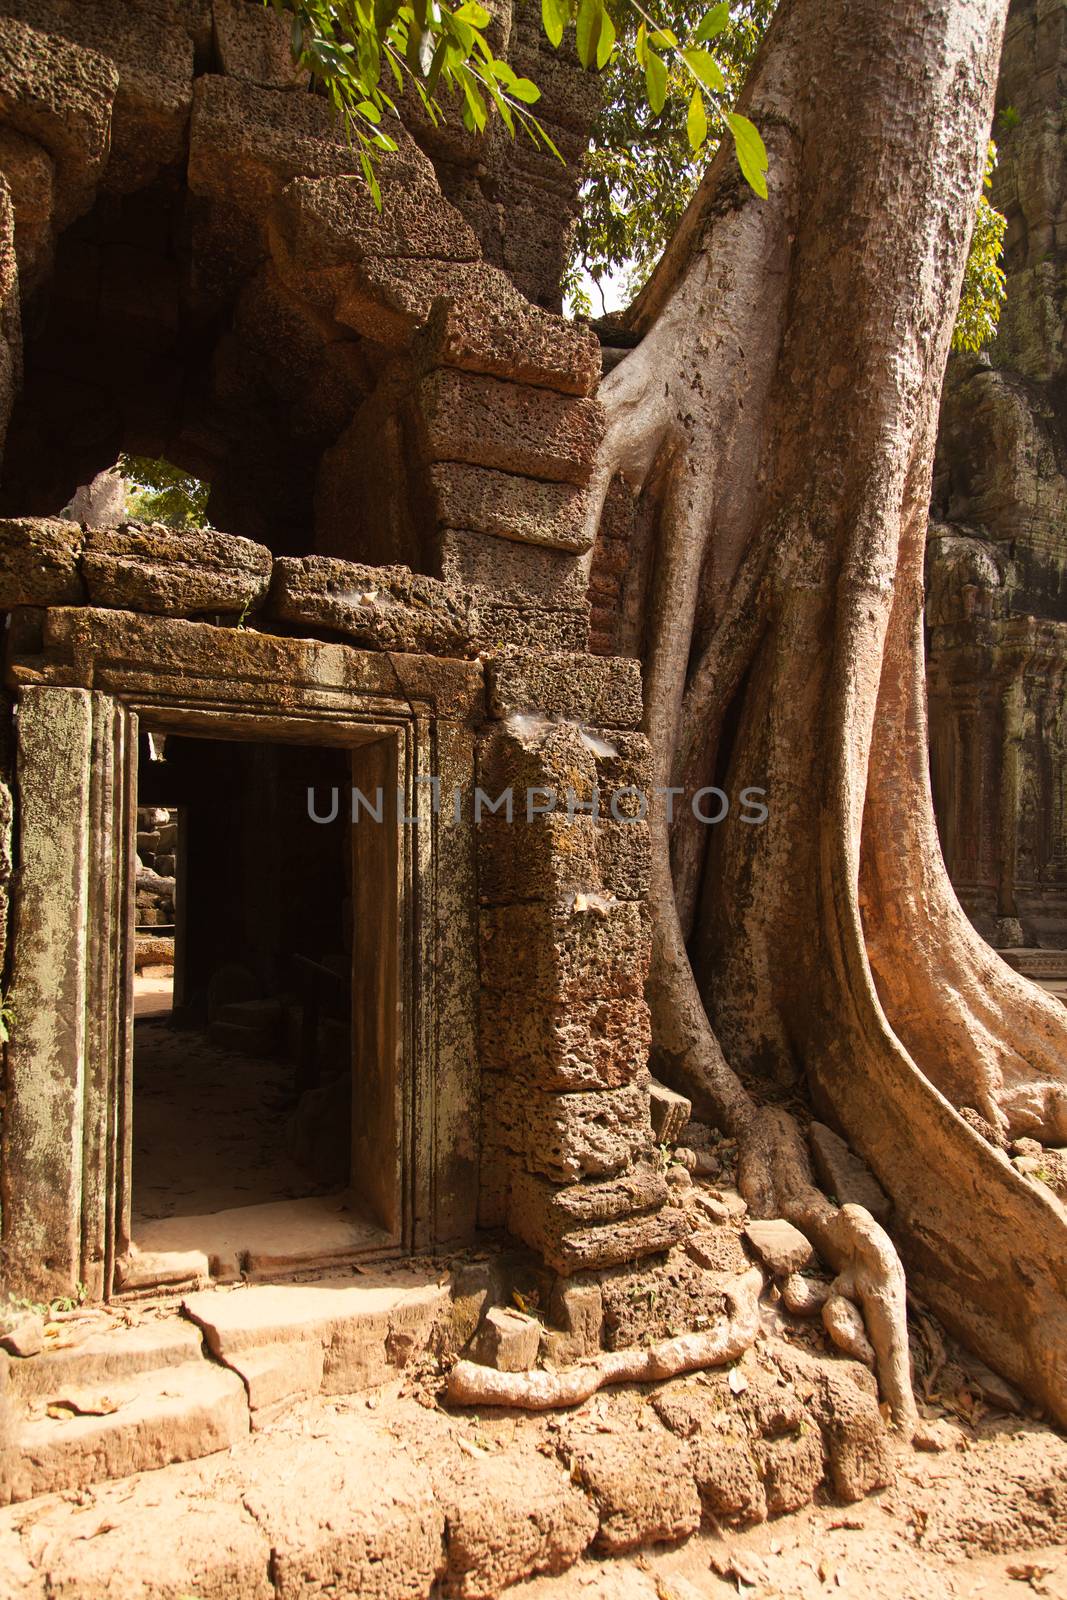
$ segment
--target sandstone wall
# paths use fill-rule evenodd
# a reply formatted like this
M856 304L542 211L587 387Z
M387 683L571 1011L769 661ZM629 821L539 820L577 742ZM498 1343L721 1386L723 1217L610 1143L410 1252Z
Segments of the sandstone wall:
M992 198L1008 217L1006 248L1007 300L997 338L986 356L953 358L943 402L927 573L928 681L933 786L945 857L961 899L983 933L999 945L1067 945L1067 818L1063 777L1067 756L1065 681L1067 652L1067 136L1067 11L1057 0L1014 0L1001 65L995 133L1000 157Z

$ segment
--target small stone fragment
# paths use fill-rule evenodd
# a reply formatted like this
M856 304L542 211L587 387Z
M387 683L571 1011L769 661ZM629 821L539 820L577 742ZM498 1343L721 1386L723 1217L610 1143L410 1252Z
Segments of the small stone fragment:
M883 1227L888 1223L893 1205L864 1162L856 1157L844 1140L822 1123L813 1120L809 1128L809 1138L816 1172L822 1186L842 1204L850 1203L863 1206Z
M28 1358L37 1354L44 1348L44 1321L40 1314L27 1309L13 1309L9 1312L0 1314L0 1348L17 1357Z
M475 1344L476 1358L480 1363L504 1372L520 1372L529 1370L536 1364L541 1336L541 1325L533 1318L511 1308L495 1307L488 1311L479 1330Z
M784 1219L746 1222L744 1229L745 1237L759 1258L773 1274L784 1276L799 1271L811 1261L813 1252L809 1241L798 1229Z
M650 1084L650 1110L652 1126L657 1143L673 1147L677 1145L689 1119L692 1109L691 1102L684 1096L675 1092L653 1078Z
M784 1281L781 1288L782 1302L788 1311L795 1316L807 1317L819 1314L829 1297L829 1284L820 1280L806 1278L799 1273L792 1273Z

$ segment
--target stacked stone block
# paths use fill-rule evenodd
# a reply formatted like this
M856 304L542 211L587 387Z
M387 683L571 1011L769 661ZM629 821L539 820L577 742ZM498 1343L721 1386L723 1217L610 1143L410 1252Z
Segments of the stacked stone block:
M509 794L513 814L482 817L478 838L482 999L483 1135L482 1220L505 1223L564 1275L669 1247L685 1230L681 1214L666 1204L668 1191L653 1143L649 1111L649 1017L643 991L650 953L648 825L642 814L649 787L648 745L635 729L641 713L638 664L562 653L544 655L511 649L488 664L490 704L496 719L480 744L479 787L493 802Z
M474 304L439 301L419 344L416 358L423 370L414 388L415 431L426 470L437 565L442 577L473 591L484 645L540 646L550 650L585 650L588 636L587 576L580 556L591 547L592 533L587 525L586 488L603 434L603 409L590 395L600 371L596 337L534 308L497 303L484 292Z

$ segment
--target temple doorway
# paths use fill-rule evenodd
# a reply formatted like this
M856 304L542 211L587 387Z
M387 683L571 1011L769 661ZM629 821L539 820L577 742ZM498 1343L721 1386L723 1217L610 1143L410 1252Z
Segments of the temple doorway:
M381 1196L395 1185L396 1144L367 1143L366 1112L391 1068L390 994L396 997L395 820L361 813L358 830L350 818L354 773L379 746L343 747L155 728L142 722L138 734L133 931L133 1005L127 1286L186 1278L198 1254L219 1280L326 1261L389 1245L391 1218Z

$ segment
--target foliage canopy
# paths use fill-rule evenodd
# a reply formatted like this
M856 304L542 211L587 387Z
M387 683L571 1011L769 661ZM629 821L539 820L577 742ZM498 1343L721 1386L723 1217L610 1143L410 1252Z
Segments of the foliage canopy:
M163 459L152 459L122 454L116 468L126 483L126 502L125 515L132 520L160 523L177 528L210 527L207 515L207 504L211 485Z
M742 173L757 194L766 197L767 154L755 124L732 109L778 0L691 0L661 0L658 17L647 8L653 0L527 0L540 6L543 31L557 49L571 26L581 65L604 75L604 101L592 132L581 190L582 205L565 289L576 311L593 311L582 285L583 272L595 282L623 270L631 293L641 286L676 227L707 163L724 136L731 136ZM291 22L293 58L331 100L355 145L376 204L382 204L375 168L379 154L397 149L385 123L409 85L434 123L443 116L442 95L457 103L466 128L480 133L495 110L511 133L522 132L558 156L550 135L531 109L540 98L540 88L493 53L491 14L475 0L450 8L444 0L261 0ZM994 336L1004 296L1004 276L999 263L1006 222L984 193L980 200L952 348L977 351ZM992 144L985 189L996 161Z

